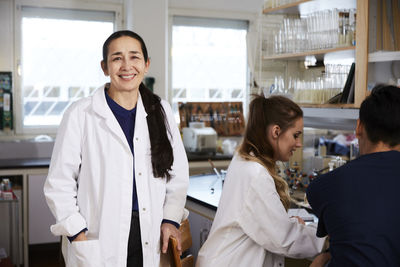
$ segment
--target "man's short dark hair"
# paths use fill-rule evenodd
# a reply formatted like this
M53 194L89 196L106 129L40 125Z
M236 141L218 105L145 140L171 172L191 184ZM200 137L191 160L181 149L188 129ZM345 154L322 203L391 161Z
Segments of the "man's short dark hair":
M360 121L363 125L367 133L368 138L371 142L376 144L380 141L392 147L400 144L400 89L399 87L383 84L379 84L373 88L370 95L362 102L359 115Z

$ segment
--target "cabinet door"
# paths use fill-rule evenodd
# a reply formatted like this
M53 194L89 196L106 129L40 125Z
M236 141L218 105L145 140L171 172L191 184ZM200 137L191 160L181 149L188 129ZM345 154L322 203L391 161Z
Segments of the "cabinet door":
M17 263L17 253L18 249L22 253L22 205L21 201L17 204L18 208L16 209L11 207L9 202L0 202L0 248L4 248L6 253L11 259L13 263ZM14 189L14 194L21 200L22 198L22 191L19 189ZM20 252L20 256L19 263L23 262L23 256ZM15 211L18 210L18 224L17 224ZM17 235L16 231L19 231L19 238L18 243L17 240ZM12 250L10 245L13 244ZM16 205L13 202L12 206ZM19 245L19 247L17 247L17 242ZM4 266L1 264L0 262L0 266Z
M195 260L197 259L197 256L200 249L203 244L207 238L213 221L199 214L192 211L189 214L189 218L191 234L192 238L192 246L189 251L193 255Z
M29 183L28 205L29 223L29 244L51 243L60 241L60 237L54 236L50 231L50 226L55 223L55 219L47 205L43 191L44 184L47 176L45 175L29 175L28 179Z

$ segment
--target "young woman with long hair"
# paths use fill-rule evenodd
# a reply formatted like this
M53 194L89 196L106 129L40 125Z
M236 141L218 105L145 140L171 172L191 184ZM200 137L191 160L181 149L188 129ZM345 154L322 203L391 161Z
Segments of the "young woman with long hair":
M208 238L202 247L199 253L196 266L202 267L207 266L284 266L284 256L299 258L313 257L319 253L325 240L316 238L316 227L306 226L300 218L290 218L287 213L290 203L290 198L286 181L276 173L276 161L288 161L296 149L301 147L301 136L303 129L303 113L299 106L289 99L282 96L272 96L268 98L256 95L250 104L248 119L243 140L229 167L215 218Z

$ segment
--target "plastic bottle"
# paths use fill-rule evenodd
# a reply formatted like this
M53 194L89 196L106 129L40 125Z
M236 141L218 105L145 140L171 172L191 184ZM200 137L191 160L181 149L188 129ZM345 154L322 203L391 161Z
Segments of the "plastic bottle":
M4 180L1 180L0 185L0 192L4 191L5 189L5 187Z
M340 13L339 11L339 20L338 37L338 44L339 46L344 44L344 18L345 14L342 10Z
M346 12L344 16L344 44L350 46L352 44L352 40L353 34L350 23L349 12Z
M1 181L0 186L0 199L2 199L3 186L3 184L4 186L3 181Z
M354 17L353 21L351 25L352 35L353 35L352 38L352 45L355 46L356 44L356 13L354 13Z
M330 161L328 164L329 168L329 171L333 171L335 164L335 162L334 161Z
M4 183L4 187L2 191L9 192L13 191L12 190L11 183L9 179L8 178L4 178L6 179L3 179L2 183Z
M11 184L10 180L7 178L6 178L2 180L1 185L2 190L1 197L6 200L12 200L13 198L13 196Z

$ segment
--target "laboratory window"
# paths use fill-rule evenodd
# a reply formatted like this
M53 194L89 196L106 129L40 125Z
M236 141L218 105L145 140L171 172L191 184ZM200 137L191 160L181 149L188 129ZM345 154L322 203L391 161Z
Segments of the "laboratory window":
M78 99L92 94L94 90L109 80L103 74L100 65L102 58L102 45L106 39L116 28L117 10L100 10L42 7L26 6L22 5L17 8L19 12L20 22L17 40L19 40L20 46L17 69L17 78L21 89L16 110L20 115L19 126L21 132L28 132L32 129L56 129L61 120L63 114L70 104Z
M242 102L246 107L248 73L246 36L248 27L248 21L238 20L188 17L182 16L174 16L172 28L171 71L171 101L176 118L179 122L178 103L193 102Z

